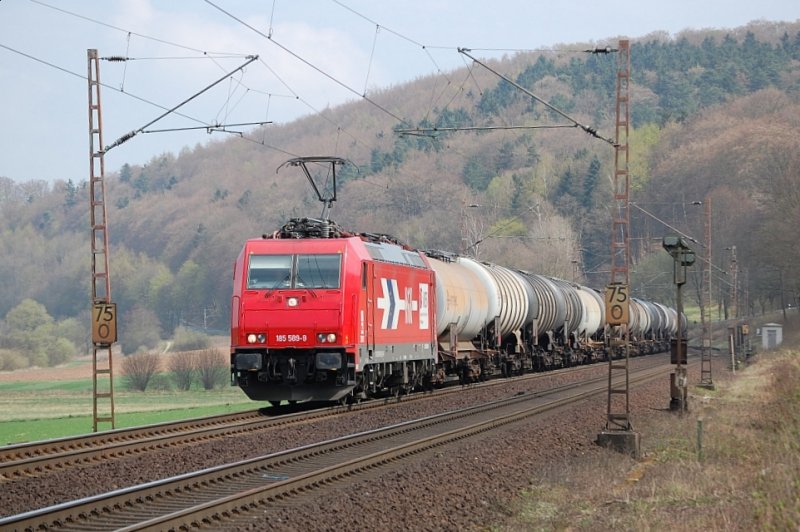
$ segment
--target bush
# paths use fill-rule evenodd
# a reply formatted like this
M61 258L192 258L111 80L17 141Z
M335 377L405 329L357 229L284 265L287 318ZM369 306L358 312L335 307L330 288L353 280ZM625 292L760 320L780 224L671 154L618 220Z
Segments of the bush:
M0 349L0 371L12 371L28 367L28 359L21 353L12 349Z
M209 347L210 343L209 337L204 333L198 331L194 331L185 327L178 327L175 331L173 340L174 348L178 351L185 351L205 349Z
M126 378L128 382L128 386L132 389L140 391L145 391L153 378L160 368L160 356L156 353L148 352L146 353L141 353L125 357L122 362L122 373Z
M77 353L77 349L73 343L66 338L57 338L48 349L48 354L47 352L49 366L55 366L66 362L73 358Z
M31 299L27 299L8 312L4 321L2 335L3 346L11 349L27 358L26 366L35 366L40 367L55 366L68 361L77 354L77 349L70 337L79 337L77 330L80 323L74 319L69 319L59 323L55 322L43 305Z
M229 366L229 362L220 350L216 349L207 349L200 352L197 356L197 369L200 382L205 390L210 390L216 387L224 386L228 382Z
M87 349L91 350L91 335L87 328L85 323L75 318L68 318L56 323L56 337L68 339L76 349L76 353L79 351L85 352Z
M172 379L178 389L186 391L190 389L197 372L196 367L196 357L192 353L185 351L174 353L169 357L168 364L168 369L172 375Z

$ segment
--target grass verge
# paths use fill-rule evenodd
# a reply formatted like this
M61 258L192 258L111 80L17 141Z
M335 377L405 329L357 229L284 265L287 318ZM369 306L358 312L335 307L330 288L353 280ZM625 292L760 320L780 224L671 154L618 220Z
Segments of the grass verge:
M645 457L637 462L612 451L604 452L600 457L571 459L547 465L531 482L530 486L511 506L512 518L504 523L490 526L487 530L711 530L800 530L800 351L786 350L759 355L757 362L734 376L716 376L716 391L696 390L697 394L690 402L690 414L682 416L664 412L639 421L636 428L643 434L642 450Z
M30 382L0 382L0 396L3 400L3 407L0 411L0 445L42 440L91 433L93 428L92 411L93 407L91 379L79 379L70 381ZM123 428L212 415L250 410L264 406L247 399L240 389L227 386L219 389L181 391L159 390L143 392L136 392L124 389L115 392L115 428ZM101 430L111 429L111 423L104 423L97 427Z
M0 445L5 445L73 436L92 432L93 425L92 414L55 418L28 420L8 421L0 423ZM227 404L144 412L115 413L115 428L119 429L221 414L239 412L256 408L256 404L252 402L235 404ZM98 428L102 430L111 430L111 424L105 423ZM93 407L89 404L89 411Z

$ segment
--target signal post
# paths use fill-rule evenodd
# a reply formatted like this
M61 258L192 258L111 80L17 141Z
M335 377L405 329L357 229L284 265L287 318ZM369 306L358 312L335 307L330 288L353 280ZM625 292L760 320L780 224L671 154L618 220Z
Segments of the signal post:
M679 236L664 236L662 243L664 248L674 259L674 283L676 287L677 333L675 339L671 341L671 363L676 365L675 372L670 375L670 410L682 412L688 411L687 390L688 380L686 366L687 342L684 336L682 316L683 316L683 309L681 289L686 282L686 275L687 267L693 265L695 261L695 254Z

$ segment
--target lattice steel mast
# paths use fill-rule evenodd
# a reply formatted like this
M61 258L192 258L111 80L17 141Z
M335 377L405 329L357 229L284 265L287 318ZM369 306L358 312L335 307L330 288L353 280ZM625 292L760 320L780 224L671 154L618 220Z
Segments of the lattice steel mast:
M702 333L701 368L701 374L700 385L713 389L711 361L712 329L711 310L712 306L711 297L712 242L712 217L712 202L710 196L707 196L704 202L704 222L705 258L702 271L702 300L701 311Z
M628 40L619 40L617 64L616 116L615 143L614 199L615 203L612 213L611 270L611 284L622 284L627 288L630 284L630 227L629 194L630 188L629 165L629 121L630 49ZM609 351L609 373L606 430L631 431L629 392L629 351L628 324L622 324L625 354L625 358L615 361ZM614 401L615 397L623 399Z
M89 144L89 175L92 287L93 393L93 429L96 433L99 423L111 423L111 428L115 428L112 345L116 340L116 310L111 301L111 291L108 254L109 244L107 214L104 183L104 152L102 134L102 119L99 71L99 57L96 49L88 49Z

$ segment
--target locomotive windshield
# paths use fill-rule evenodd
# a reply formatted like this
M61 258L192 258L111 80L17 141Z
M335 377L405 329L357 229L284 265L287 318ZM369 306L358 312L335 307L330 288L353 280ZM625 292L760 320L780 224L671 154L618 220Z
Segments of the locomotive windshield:
M249 262L247 289L307 288L316 289L322 288L335 289L340 288L341 255L337 254L322 254L318 255L251 255Z

